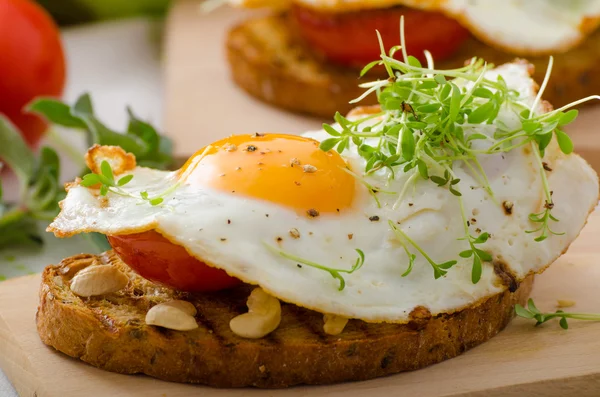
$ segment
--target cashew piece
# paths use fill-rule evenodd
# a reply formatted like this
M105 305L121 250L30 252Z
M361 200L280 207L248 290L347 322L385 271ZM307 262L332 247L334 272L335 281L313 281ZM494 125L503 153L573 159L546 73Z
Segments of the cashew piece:
M230 322L230 329L237 335L244 338L253 339L261 338L274 331L279 326L281 319L281 306L278 299L268 294L261 288L255 288L250 295L247 301L249 312L234 317Z
M70 287L72 292L81 297L86 297L97 296L119 291L125 287L128 283L129 279L126 274L122 272L117 268L111 265L99 265L87 267L77 273L71 281Z
M325 314L323 318L324 320L324 333L331 335L337 335L341 334L348 322L348 318L343 317L330 314Z
M145 319L146 324L158 326L174 330L183 331L188 331L198 328L198 325L194 317L197 311L194 305L186 301L174 300L159 304L151 308L147 313Z

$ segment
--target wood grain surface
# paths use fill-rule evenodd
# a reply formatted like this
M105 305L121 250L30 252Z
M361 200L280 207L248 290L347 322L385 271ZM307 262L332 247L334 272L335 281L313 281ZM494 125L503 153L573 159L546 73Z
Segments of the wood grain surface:
M286 112L252 98L232 82L225 54L225 38L228 30L235 23L261 11L251 12L223 7L209 14L199 12L198 1L188 0L176 0L167 22L165 69L165 115L166 131L174 139L176 155L186 158L207 144L231 134L262 132L300 133L312 129L319 129L323 122L332 122ZM584 108L578 120L568 127L567 132L572 136L577 151L600 172L600 100L599 105ZM558 74L551 78L561 78Z
M363 382L317 387L300 387L283 390L268 390L246 389L225 390L163 382L142 376L128 376L106 372L60 354L42 344L35 329L35 314L38 301L39 274L0 283L0 364L21 396L54 397L96 396L133 397L141 396L174 397L201 395L209 397L232 396L267 396L278 397L315 395L354 397L362 396L483 397L518 396L599 396L600 390L600 323L571 321L569 330L562 330L555 321L536 328L532 322L519 318L492 340L458 357L421 370ZM554 311L558 300L572 300L577 303L567 311L588 312L600 311L600 243L600 213L594 213L580 237L572 246L569 251L536 280L532 296L541 310Z

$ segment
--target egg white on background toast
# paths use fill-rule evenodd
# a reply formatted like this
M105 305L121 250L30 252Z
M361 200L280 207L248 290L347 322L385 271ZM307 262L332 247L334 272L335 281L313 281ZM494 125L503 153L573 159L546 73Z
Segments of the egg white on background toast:
M469 29L477 38L490 45L518 55L538 55L566 51L575 46L600 25L600 2L593 0L421 0L240 0L231 0L231 4L247 7L264 7L283 8L294 3L325 12L340 13L352 11L362 11L399 6L403 6L447 14Z
M97 190L73 184L61 206L61 213L48 228L60 237L85 232L97 232L110 235L135 233L155 229L173 243L183 246L192 256L248 283L257 285L281 300L321 312L372 322L407 322L411 311L418 306L427 307L433 315L457 311L508 288L501 272L508 273L517 281L532 273L541 272L566 250L579 233L598 200L598 177L590 166L576 154L564 155L553 141L546 150L544 160L550 171L547 176L554 202L553 215L561 221L553 227L563 234L551 235L540 243L524 231L536 228L527 216L543 210L545 201L540 173L530 146L478 158L494 193L493 198L463 162L455 162L454 168L469 224L490 234L490 238L480 247L493 254L493 262L484 263L480 282L471 282L472 259L459 257L459 253L467 249L459 203L448 190L428 181L411 179L412 173L399 170L392 175L385 169L359 179L349 173L362 174L366 164L353 145L341 154L321 151L317 142L328 138L326 131L311 131L300 138L274 134L238 136L224 139L198 151L181 170L170 172L137 167L121 175L135 175L125 188L131 197L110 193L100 198ZM532 105L537 92L525 63L513 63L487 72L485 77L494 80L501 74L509 87L519 92L521 102ZM445 276L434 278L431 267L422 255L417 255L411 273L404 276L409 260L389 222L406 234L437 262L458 260ZM279 255L277 250L342 272L345 285L341 291L339 281L328 272ZM465 126L465 135L475 133L493 136L496 124ZM149 197L164 194L164 202L154 207L136 197L146 191ZM509 126L519 122L512 113L501 110L497 120ZM364 256L364 264L356 271L348 273L360 258L358 249ZM373 198L372 187L380 191L376 194L381 206ZM454 79L457 84L467 86L471 83ZM540 104L535 111L542 112L546 109ZM486 140L476 140L484 149Z

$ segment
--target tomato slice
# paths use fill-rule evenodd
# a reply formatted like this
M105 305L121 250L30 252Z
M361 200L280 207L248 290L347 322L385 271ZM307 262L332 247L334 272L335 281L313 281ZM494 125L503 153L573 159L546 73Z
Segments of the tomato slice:
M400 43L400 17L404 15L407 52L423 62L425 61L424 50L430 51L434 59L438 61L450 57L470 35L469 31L454 20L441 13L425 11L402 7L342 13L321 12L295 5L292 9L292 14L301 35L311 47L331 61L346 66L356 66L361 67L379 58L381 52L375 30L380 32L385 45L389 48Z
M239 285L241 281L228 275L222 270L207 265L188 254L183 247L172 243L156 231L148 231L142 233L107 236L110 244L123 261L144 278L157 283L183 291L196 292L205 292L222 290Z

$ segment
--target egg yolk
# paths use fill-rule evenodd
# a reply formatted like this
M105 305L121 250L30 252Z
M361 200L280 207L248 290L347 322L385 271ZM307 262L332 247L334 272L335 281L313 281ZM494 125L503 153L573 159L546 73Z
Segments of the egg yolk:
M355 178L343 169L348 166L336 151L325 152L319 149L319 142L313 139L297 136L278 134L253 134L232 136L213 143L195 153L179 171L179 178L187 184L208 187L221 191L267 201L291 208L309 216L317 216L321 213L336 213L351 206L354 198L355 186Z

